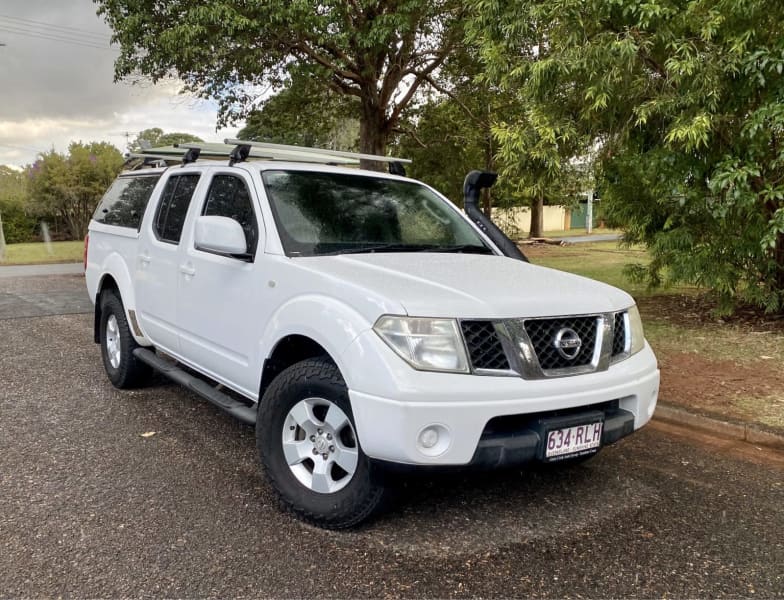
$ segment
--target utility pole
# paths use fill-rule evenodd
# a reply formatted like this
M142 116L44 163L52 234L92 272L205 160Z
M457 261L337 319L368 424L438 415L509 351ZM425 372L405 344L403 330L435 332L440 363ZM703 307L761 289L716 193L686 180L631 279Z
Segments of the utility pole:
M586 234L592 234L593 216L593 208L594 190L590 189L588 192L587 206L586 213Z

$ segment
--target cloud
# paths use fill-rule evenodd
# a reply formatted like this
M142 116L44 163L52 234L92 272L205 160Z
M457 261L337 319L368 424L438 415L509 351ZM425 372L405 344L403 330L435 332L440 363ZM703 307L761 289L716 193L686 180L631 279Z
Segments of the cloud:
M109 141L122 150L126 148L126 131L132 137L144 128L159 127L167 131L186 131L211 141L234 135L237 128L215 133L216 107L211 103L177 95L178 84L174 82L153 86L113 82L113 62L118 53L109 46L110 30L96 14L93 0L10 0L0 5L0 42L5 44L0 50L0 164L21 165L33 162L37 153L54 148L63 152L71 141Z

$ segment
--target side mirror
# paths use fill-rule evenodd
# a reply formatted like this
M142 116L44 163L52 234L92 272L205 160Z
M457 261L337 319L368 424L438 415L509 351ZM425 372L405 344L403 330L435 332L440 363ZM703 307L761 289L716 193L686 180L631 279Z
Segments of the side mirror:
M216 253L234 255L243 255L247 253L247 241L241 225L232 218L217 216L199 216L196 221L194 241L197 249Z

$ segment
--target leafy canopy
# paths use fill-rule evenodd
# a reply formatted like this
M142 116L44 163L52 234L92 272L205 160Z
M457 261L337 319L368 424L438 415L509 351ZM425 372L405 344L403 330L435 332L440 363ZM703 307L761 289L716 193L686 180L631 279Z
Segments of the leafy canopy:
M774 312L784 309L784 64L784 3L760 0L472 0L479 18L473 30L492 79L509 89L517 89L519 99L537 119L555 124L556 140L585 134L599 151L603 203L610 219L625 227L627 242L646 242L654 259L644 274L652 284L679 280L715 289L727 311L735 302L749 302ZM524 146L523 134L510 129L501 141L506 149Z
M358 100L354 97L337 93L321 82L299 75L293 75L278 93L265 100L260 109L252 111L247 118L246 126L237 133L238 139L352 151L357 149L359 128L356 116L358 112Z
M64 223L72 239L84 238L92 214L99 201L122 168L123 158L120 152L112 145L104 142L82 143L73 142L69 146L67 154L62 154L53 150L42 154L36 162L28 168L27 175L29 179L30 207L37 214L54 216Z
M209 3L178 0L155 2L148 0L96 0L98 11L112 28L121 51L114 68L117 80L142 74L155 81L174 76L183 79L187 91L218 101L220 125L246 115L268 86L281 86L293 71L323 82L339 93L357 97L360 101L361 147L364 152L383 152L388 137L406 106L461 39L462 3L456 0L328 0L322 3L303 0L217 0Z

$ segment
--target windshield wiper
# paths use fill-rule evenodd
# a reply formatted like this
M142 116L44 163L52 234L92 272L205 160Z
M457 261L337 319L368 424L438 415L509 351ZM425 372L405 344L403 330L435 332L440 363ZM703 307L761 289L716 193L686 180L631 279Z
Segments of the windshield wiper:
M429 247L424 251L431 252L456 253L487 254L493 254L492 250L491 250L485 246L480 246L472 244L466 244L462 245L442 246L433 246Z
M427 245L405 244L396 243L392 244L381 244L349 248L331 251L317 254L322 256L329 255L353 254L366 253L389 252L416 252L427 251L435 247Z

